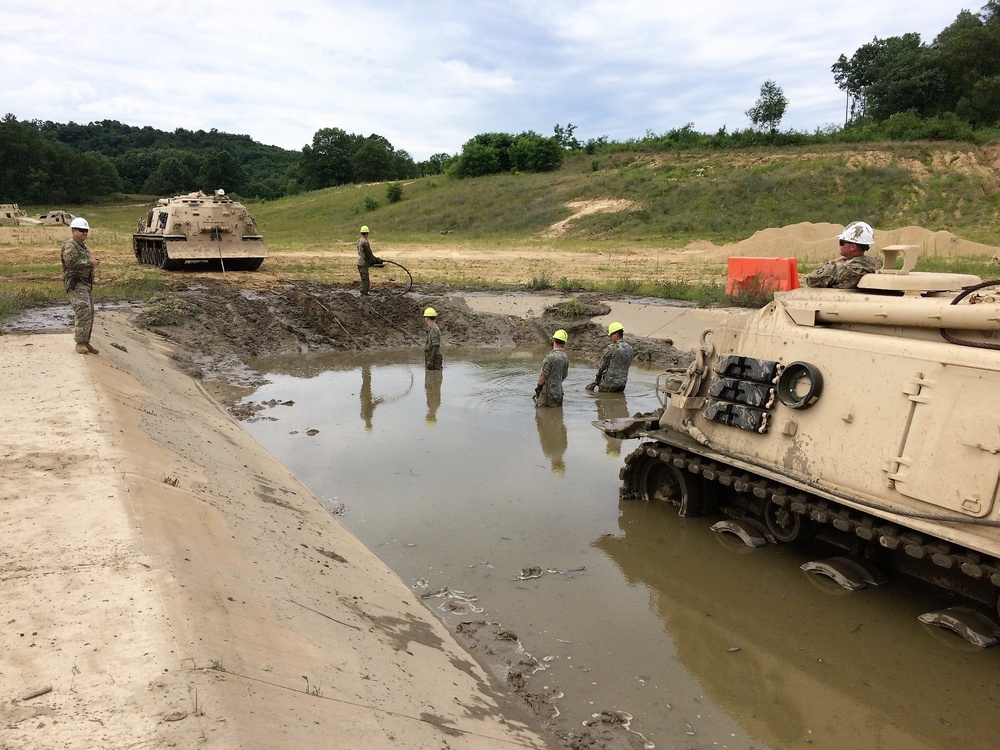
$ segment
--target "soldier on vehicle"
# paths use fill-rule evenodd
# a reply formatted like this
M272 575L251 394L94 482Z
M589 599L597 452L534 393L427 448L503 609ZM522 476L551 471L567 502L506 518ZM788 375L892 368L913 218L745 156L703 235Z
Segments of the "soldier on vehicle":
M623 339L624 333L624 326L618 322L614 322L609 325L608 332L611 342L604 352L596 374L595 380L586 387L590 391L597 389L601 392L619 393L624 391L627 381L630 366L634 357L634 352L631 346Z
M436 321L437 314L434 308L428 306L423 313L427 329L424 349L426 370L441 370L443 366L442 357L440 350L441 342L441 333Z
M840 254L837 258L827 261L805 276L806 285L810 287L822 287L842 289L856 288L861 278L882 268L882 260L865 254L875 242L873 227L864 222L853 222L846 227L838 237L840 245Z
M384 264L381 259L373 255L368 238L369 230L368 226L362 226L360 230L361 236L358 241L357 246L358 255L357 264L360 277L360 292L361 296L365 296L369 295L370 283L369 267L382 267Z
M72 239L66 240L61 247L61 257L64 288L68 295L71 306L74 312L74 328L75 352L82 354L92 353L96 355L100 351L90 344L94 314L93 293L94 269L101 261L96 258L92 258L85 244L89 234L89 223L83 217L75 217L70 224Z
M536 407L561 407L563 402L563 389L562 384L568 374L569 364L564 348L569 336L565 330L559 328L552 336L552 350L544 358L535 390L534 396Z

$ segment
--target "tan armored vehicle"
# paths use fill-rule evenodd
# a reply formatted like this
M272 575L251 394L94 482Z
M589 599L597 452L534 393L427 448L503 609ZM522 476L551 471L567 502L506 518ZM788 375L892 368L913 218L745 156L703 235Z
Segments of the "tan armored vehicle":
M257 270L268 255L268 248L245 206L230 199L223 190L216 190L212 196L197 192L171 198L162 198L138 224L137 232L133 236L133 249L138 262L171 270L178 270L187 263L221 263L224 270Z
M644 439L622 468L622 498L676 503L682 515L719 512L728 517L715 530L732 532L752 546L818 535L847 551L845 556L809 564L848 589L884 582L880 569L893 568L944 586L976 600L997 608L1000 572L1000 281L982 282L977 276L914 272L916 246L885 247L885 270L863 277L857 289L800 289L776 293L774 301L760 310L735 317L702 334L692 365L663 373L657 382L658 411L638 417L593 423L611 437ZM978 612L932 613L925 622L948 626L973 640L996 642L1000 632Z
M75 217L73 214L62 210L53 210L45 214L41 214L34 217L37 222L43 225L52 226L69 226Z
M0 205L0 226L18 226L22 224L22 220L26 218L26 212L15 203L4 203Z

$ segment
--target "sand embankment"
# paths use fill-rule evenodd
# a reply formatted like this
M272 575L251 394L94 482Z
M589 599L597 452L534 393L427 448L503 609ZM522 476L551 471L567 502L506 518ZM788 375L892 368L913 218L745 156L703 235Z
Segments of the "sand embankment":
M75 355L70 334L0 335L0 369L7 397L0 447L0 624L0 748L9 749L127 747L308 748L485 748L546 746L478 665L390 570L348 533L293 476L262 448L190 378L173 367L168 349L152 334L130 328L123 314L100 313L94 342L103 349L99 357Z

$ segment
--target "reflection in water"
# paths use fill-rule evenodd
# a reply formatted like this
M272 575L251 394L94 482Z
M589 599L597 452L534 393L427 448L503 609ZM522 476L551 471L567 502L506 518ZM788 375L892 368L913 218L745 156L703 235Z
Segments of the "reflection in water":
M810 584L809 575L797 569L800 560L813 559L808 550L781 544L735 556L708 527L715 518L679 518L676 509L659 503L620 501L622 536L605 535L593 542L618 564L629 581L656 591L655 606L677 648L679 660L700 679L709 698L729 714L741 717L746 730L775 746L840 749L988 747L995 739L984 740L982 717L996 711L996 659L976 647L963 648L964 656L944 648L929 648L914 617L926 592L897 579L892 586L829 597ZM963 686L956 695L940 685ZM763 706L781 707L775 711L762 711Z
M375 409L383 400L381 397L373 399L372 395L371 378L371 368L367 365L361 366L362 384L359 395L360 397L360 415L365 424L365 428L368 432L373 430L373 417Z
M535 409L535 419L543 454L550 460L552 473L562 477L565 473L564 455L567 449L568 443L567 430L564 421L562 409Z
M366 364L361 366L362 385L359 392L360 404L360 415L365 424L365 429L369 432L373 431L373 418L376 407L383 404L394 403L405 397L412 389L414 383L413 374L409 371L409 385L397 394L378 396L373 397L371 367ZM440 400L440 388L438 394L438 404Z
M611 419L628 417L629 413L625 393L603 393L598 391L594 393L597 410L597 420ZM622 440L604 435L607 446L606 451L607 455L616 457L621 455L622 445Z
M427 412L425 418L425 422L428 426L432 426L436 425L437 419L437 411L441 403L441 390L443 374L443 370L425 370L425 388L427 408Z

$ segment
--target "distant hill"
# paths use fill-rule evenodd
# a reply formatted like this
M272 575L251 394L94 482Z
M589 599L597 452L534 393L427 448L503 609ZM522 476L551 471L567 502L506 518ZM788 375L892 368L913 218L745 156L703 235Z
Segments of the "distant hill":
M404 182L402 200L394 204L386 201L386 184L352 185L310 192L255 207L255 216L270 240L294 245L328 242L333 235L353 239L360 223L368 223L379 237L397 241L456 242L510 241L600 246L646 244L679 247L698 239L723 244L743 240L762 230L807 222L844 224L861 219L881 228L922 227L932 231L950 231L964 238L993 246L1000 245L1000 143L981 145L936 141L717 150L706 149L650 153L619 151L608 154L569 156L559 169L547 173L507 174L461 180L440 176ZM590 202L589 210L581 213L578 202Z

